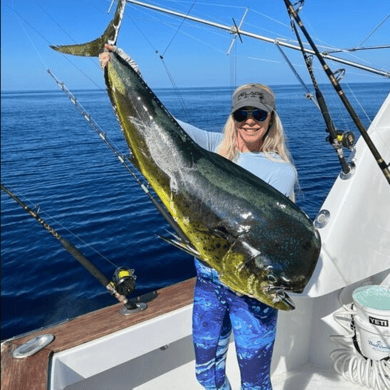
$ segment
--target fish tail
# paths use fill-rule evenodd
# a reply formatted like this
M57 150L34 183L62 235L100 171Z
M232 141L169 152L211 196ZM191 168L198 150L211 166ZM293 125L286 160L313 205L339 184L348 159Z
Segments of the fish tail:
M118 0L118 4L113 18L106 29L102 36L92 41L83 44L69 45L49 45L52 49L60 52L66 54L70 54L78 56L94 57L98 57L100 53L104 52L104 45L107 43L111 45L115 45L118 37L120 27L123 17L126 4L126 0Z

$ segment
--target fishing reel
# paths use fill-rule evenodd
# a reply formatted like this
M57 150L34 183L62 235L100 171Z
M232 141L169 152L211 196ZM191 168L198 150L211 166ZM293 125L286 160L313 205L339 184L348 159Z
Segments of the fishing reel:
M346 131L344 132L339 130L336 132L337 136L337 140L346 148L350 150L353 149L355 142L355 136L353 132L351 131Z
M134 269L130 269L126 267L120 267L116 269L110 284L112 288L112 292L117 298L119 300L124 302L124 306L121 308L120 313L126 316L147 309L147 304L143 302L137 303L133 302L125 297L133 293L136 287L136 275L134 275Z
M349 131L345 131L337 130L336 133L336 141L344 147L348 149L348 150L352 150L354 148L355 142L355 136L353 132L348 130ZM329 136L326 140L332 144L334 140ZM329 130L326 131L329 132Z
M134 273L134 269L130 269L126 267L120 267L116 269L116 270L113 276L112 281L115 289L120 295L125 296L129 295L133 293L136 287L136 282L135 284L136 276Z

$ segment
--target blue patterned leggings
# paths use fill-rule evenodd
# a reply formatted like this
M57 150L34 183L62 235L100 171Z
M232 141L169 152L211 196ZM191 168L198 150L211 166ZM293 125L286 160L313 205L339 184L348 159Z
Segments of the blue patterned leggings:
M197 272L197 280L195 290L193 314L193 339L195 350L197 380L208 390L231 390L230 384L225 374L226 357L230 335L233 328L238 361L240 369L242 390L272 390L270 378L270 368L276 329L277 314L276 310L258 301L245 296L239 296L220 283L217 272L195 260Z

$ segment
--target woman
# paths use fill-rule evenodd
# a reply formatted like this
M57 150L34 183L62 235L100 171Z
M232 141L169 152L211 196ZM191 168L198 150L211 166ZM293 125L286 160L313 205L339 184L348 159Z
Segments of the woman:
M196 375L199 382L208 390L220 389L227 390L231 388L225 373L226 356L230 335L233 330L241 376L241 385L243 390L252 389L271 390L270 370L276 327L277 314L276 310L254 299L237 294L223 285L219 280L217 271L195 259L197 278L194 298L193 321L193 337L196 360ZM224 128L223 134L203 131L183 122L178 121L184 129L200 146L217 153L245 168L271 185L287 196L293 197L293 190L296 179L296 172L291 163L285 142L282 124L275 110L275 101L273 93L268 87L258 84L247 84L237 89L233 95L231 114ZM109 61L108 54L101 54L100 59L103 67ZM115 49L106 45L110 51Z
M198 381L208 390L215 389L227 390L231 388L225 373L226 354L231 332L233 330L241 376L241 385L243 390L250 389L271 390L270 373L271 361L276 329L277 311L258 301L235 293L220 283L217 272L195 259L197 274L193 314L193 337L196 359L196 373ZM216 152L240 165L271 185L290 198L294 198L293 190L296 179L296 170L292 165L286 145L282 124L276 111L274 96L270 88L259 84L248 84L240 87L233 94L231 114L224 128L223 134L203 132L182 123L183 127L194 140L202 146Z

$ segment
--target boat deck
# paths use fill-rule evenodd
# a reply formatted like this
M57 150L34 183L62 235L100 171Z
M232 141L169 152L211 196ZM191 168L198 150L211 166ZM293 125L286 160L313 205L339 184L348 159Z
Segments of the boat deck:
M79 382L65 388L67 390L147 390L200 390L204 388L196 381L194 369L194 360L191 336L169 345L168 349L162 350L158 349L122 365L83 381L81 387ZM362 390L367 388L350 382L341 377L333 369L323 370L308 363L298 369L288 373L272 376L273 390L317 390L321 389L338 390ZM240 379L238 366L235 357L234 343L230 344L227 371L233 390L240 390Z

